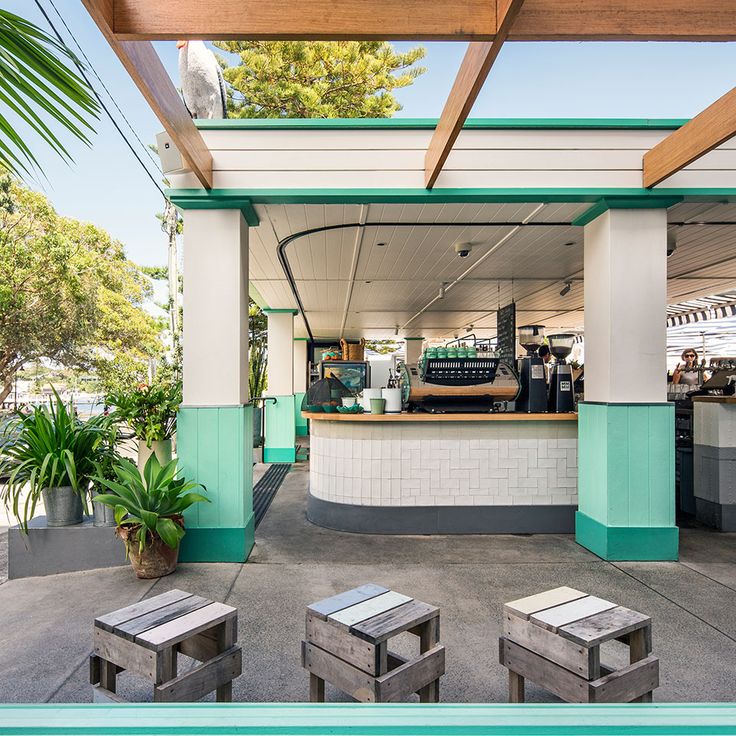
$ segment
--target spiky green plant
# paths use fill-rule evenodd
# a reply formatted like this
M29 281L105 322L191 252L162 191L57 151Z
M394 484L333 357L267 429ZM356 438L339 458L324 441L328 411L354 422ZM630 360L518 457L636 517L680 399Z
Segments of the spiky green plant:
M65 62L76 63L76 59L68 48L28 21L4 9L0 9L0 105L41 138L50 148L69 162L71 158L63 143L48 123L57 124L85 144L89 144L88 133L94 132L88 118L98 118L99 105L92 91L83 78L69 68ZM0 107L0 166L18 175L28 174L38 163L28 144L4 111Z
M114 508L117 527L131 527L141 553L154 537L158 537L169 547L175 550L185 532L182 523L183 512L195 503L210 501L206 496L191 491L195 488L206 490L201 484L177 477L177 459L162 466L154 453L149 457L142 474L131 460L123 459L113 467L118 480L110 480L103 477L94 477L93 481L109 490L95 497L95 501Z
M109 429L109 418L100 415L83 422L77 417L71 404L67 406L54 389L54 396L49 400L49 404L35 407L28 414L19 409L5 427L0 468L0 477L8 478L0 495L7 509L11 510L23 530L27 532L28 523L33 517L43 489L71 486L81 497L83 506L87 510L86 496L90 477L95 470L96 449Z

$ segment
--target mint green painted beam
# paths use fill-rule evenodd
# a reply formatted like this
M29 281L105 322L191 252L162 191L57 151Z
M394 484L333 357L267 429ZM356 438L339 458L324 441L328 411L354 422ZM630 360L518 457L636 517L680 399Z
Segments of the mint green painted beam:
M260 224L260 219L251 202L247 197L231 196L224 197L210 196L213 190L182 190L168 189L167 196L176 207L181 210L222 209L240 209L248 226L255 227Z
M177 450L182 475L203 484L212 503L196 504L185 513L186 534L182 542L181 559L185 561L245 561L254 543L252 489L253 406L248 405L231 407L183 407L179 410L177 422Z
M562 704L377 704L338 703L323 704L281 703L180 703L160 704L148 703L144 705L62 704L25 705L0 705L0 733L6 736L166 736L177 734L192 736L386 736L392 734L404 736L693 736L732 736L736 731L736 704L667 704L578 705Z
M596 203L601 199L630 200L632 208L637 208L636 202L649 200L658 204L663 196L691 201L736 201L736 188L661 188L652 190L640 188L436 188L429 190L422 188L294 189L213 189L208 191L197 189L168 189L165 194L176 204L183 202L182 208L209 207L215 209L228 206L230 198L237 203L246 200L253 204L302 204L439 203L568 203L583 202Z
M373 119L358 118L338 119L308 119L286 118L284 119L253 119L195 120L196 127L202 130L280 130L306 129L313 130L327 129L331 130L340 129L388 129L392 130L419 129L435 130L438 118L395 118ZM630 130L648 129L675 130L687 123L687 119L594 118L468 118L462 128L469 129L601 129Z
M668 208L682 201L682 197L663 196L654 198L629 198L617 199L603 198L587 210L572 221L572 226L585 226L604 213L613 209L651 209Z

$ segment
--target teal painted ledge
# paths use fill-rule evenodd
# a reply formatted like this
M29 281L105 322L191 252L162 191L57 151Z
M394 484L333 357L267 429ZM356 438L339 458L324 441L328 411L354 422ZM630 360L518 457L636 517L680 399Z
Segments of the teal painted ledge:
M265 447L263 453L263 459L264 463L292 463L296 462L296 450L295 446L288 448L281 448Z
M608 527L578 511L576 515L576 542L605 560L614 561L674 561L678 560L679 531L677 527Z
M463 704L253 703L157 703L115 705L54 703L39 705L0 705L0 732L15 736L78 736L169 736L175 734L206 736L273 736L277 734L295 734L299 736L385 736L390 733L405 736L693 736L732 736L736 731L736 704L669 703L604 705L538 704Z
M246 562L254 544L255 530L255 514L251 513L243 528L200 528L187 530L180 547L179 562Z

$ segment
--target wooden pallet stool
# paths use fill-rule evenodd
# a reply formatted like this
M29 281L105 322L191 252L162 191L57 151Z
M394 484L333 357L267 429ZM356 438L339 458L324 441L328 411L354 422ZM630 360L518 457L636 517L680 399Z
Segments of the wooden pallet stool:
M94 650L90 660L90 679L94 688L93 699L97 702L124 702L116 693L116 675L124 670L147 678L154 685L153 700L159 702L190 702L198 700L214 690L218 702L230 702L232 698L232 681L242 672L242 652L237 643L237 609L176 589L97 618L94 623ZM177 676L177 656L179 652L201 663Z
M421 702L439 702L439 679L445 669L445 647L439 644L440 613L437 607L377 585L367 584L308 606L306 614L306 640L302 642L302 665L310 674L310 701L325 702L325 681L362 702L388 702L401 700L414 693L418 694ZM419 638L420 654L414 658L407 659L388 651L388 640L406 630Z
M659 660L651 654L651 620L648 616L568 587L562 587L507 603L504 607L504 634L499 641L499 660L509 671L509 702L524 702L524 681L528 679L568 702L587 703L651 702L652 692L659 685ZM621 641L629 646L629 666L616 670L601 664L600 645L611 640Z

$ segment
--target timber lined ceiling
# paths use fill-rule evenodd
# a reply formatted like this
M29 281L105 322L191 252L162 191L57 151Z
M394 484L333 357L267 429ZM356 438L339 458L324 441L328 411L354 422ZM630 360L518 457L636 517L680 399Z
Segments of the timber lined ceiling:
M541 323L550 328L583 329L583 231L581 227L528 225L515 230L501 223L520 222L530 217L533 223L568 223L589 208L590 204L547 204L533 215L539 204L485 204L257 205L262 224L250 231L250 280L267 305L274 308L297 307L276 254L279 240L302 230L344 223L412 223L411 227L380 226L364 228L362 236L356 227L317 233L295 240L286 250L296 284L315 337L339 338L343 324L345 337L390 337L398 326L400 335L445 338L464 334L471 325L477 336L495 335L495 310L513 300L517 301L517 323ZM678 246L668 261L668 302L675 303L736 288L736 225L691 224L676 228ZM736 204L682 203L669 209L669 222L736 222ZM418 316L438 294L441 282L449 284L482 259L481 263ZM456 242L473 242L469 257L460 259L453 250ZM296 335L307 335L301 320L296 320ZM569 280L570 291L562 296L560 292Z

